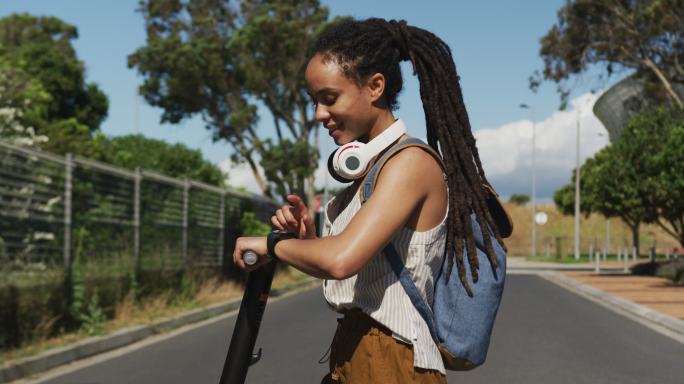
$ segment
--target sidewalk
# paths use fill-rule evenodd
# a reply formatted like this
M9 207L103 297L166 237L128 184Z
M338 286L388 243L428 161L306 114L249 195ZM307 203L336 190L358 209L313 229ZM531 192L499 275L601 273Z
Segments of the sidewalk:
M562 272L563 275L613 295L679 319L684 321L684 286L676 286L671 282L662 278L646 276L638 276L618 274L596 274L592 272L576 272Z
M538 274L574 292L586 296L599 303L617 310L625 311L643 321L647 322L656 327L662 327L679 335L679 339L684 338L684 286L676 286L667 279L648 276L636 276L623 272L623 264L614 261L601 263L601 272L597 274L592 263L565 264L553 263L529 262L520 257L509 257L507 266L509 273L531 273Z

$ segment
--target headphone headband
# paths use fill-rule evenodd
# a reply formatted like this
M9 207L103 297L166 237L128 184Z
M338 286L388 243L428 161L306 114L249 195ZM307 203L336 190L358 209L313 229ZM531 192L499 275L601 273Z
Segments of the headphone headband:
M367 153L372 153L371 158L386 148L403 135L406 131L406 127L401 119L397 119L394 123L387 128L379 135L368 143L366 145L366 149Z

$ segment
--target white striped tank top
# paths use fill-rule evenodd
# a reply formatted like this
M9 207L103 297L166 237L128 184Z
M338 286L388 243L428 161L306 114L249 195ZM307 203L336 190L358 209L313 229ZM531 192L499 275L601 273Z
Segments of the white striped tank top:
M323 285L324 295L331 308L337 311L350 308L358 308L391 330L397 339L412 344L414 353L414 367L437 370L445 375L445 370L441 356L431 336L427 325L413 305L382 252L369 261L358 274L343 280L326 280ZM404 227L395 234L391 241L400 255L416 286L428 303L432 304L434 280L439 273L445 248L448 208L447 213L439 225L427 231L420 232ZM346 207L339 207L340 204L332 204L343 192L330 200L326 206L326 222L322 232L326 236L337 235L343 231L357 211L361 208L361 187ZM328 219L329 215L336 218L332 222Z

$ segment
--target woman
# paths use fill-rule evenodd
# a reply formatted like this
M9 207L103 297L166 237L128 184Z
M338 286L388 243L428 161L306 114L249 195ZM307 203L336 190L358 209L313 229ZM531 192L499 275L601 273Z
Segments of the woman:
M329 380L336 382L367 383L446 382L444 365L425 323L412 305L384 257L377 257L390 240L401 256L422 294L431 302L433 282L439 271L445 250L450 257L449 268L455 260L461 283L469 290L463 263L464 244L470 255L475 255L475 243L469 217L475 211L481 228L486 223L493 228L497 241L503 243L487 206L484 186L488 186L471 131L450 49L443 41L428 31L398 22L373 19L361 21L347 20L333 24L320 35L304 75L315 107L315 117L327 130L338 146L357 140L366 144L395 124L400 124L393 115L402 86L400 61L410 60L419 79L422 102L426 117L428 142L433 151L410 147L397 152L383 165L371 198L363 203L360 188L363 178L356 180L328 204L327 236L317 239L314 223L301 199L293 195L287 196L291 204L277 210L271 221L276 228L298 233L298 238L278 241L273 248L276 258L313 276L325 279L324 295L333 309L344 314L332 343ZM233 257L238 266L249 271L269 261L266 237L238 239ZM246 267L239 256L251 248L261 257L255 267ZM490 263L494 254L488 232L484 231ZM403 134L397 143L409 138Z

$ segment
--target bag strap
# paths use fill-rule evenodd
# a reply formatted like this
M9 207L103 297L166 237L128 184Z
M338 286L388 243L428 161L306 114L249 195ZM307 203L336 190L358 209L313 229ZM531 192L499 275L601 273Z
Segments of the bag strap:
M375 162L370 171L365 177L361 197L361 204L365 203L372 193L377 182L377 175L390 158L402 150L409 147L418 147L424 149L437 160L444 173L446 173L446 169L441 155L431 147L418 138L410 138L394 145ZM486 198L486 203L494 221L502 238L506 238L510 237L513 231L513 222L510 216L504 208L495 191L491 185L487 183L483 183L483 187Z
M438 346L440 343L438 339L434 320L434 316L430 307L424 299L413 281L409 273L392 243L390 241L384 249L383 252L386 258L412 303L426 323L433 339ZM377 176L382 168L389 159L400 151L409 147L419 147L424 149L437 159L443 170L445 169L441 156L432 148L419 139L415 138L409 138L392 146L373 166L365 178L363 188L362 203L369 199L375 187Z
M432 310L420 293L409 273L393 245L390 243L384 249L383 253L390 264L393 270L413 305L416 309L427 325L430 333L434 341L437 345L441 344L438 339L434 317Z
M365 177L363 184L363 193L361 196L361 203L363 204L370 196L375 187L377 180L377 176L388 160L402 150L411 147L418 147L424 149L434 157L438 162L443 171L445 171L445 166L441 157L433 148L423 142L422 140L413 137L394 145L381 156L374 164L371 169Z

